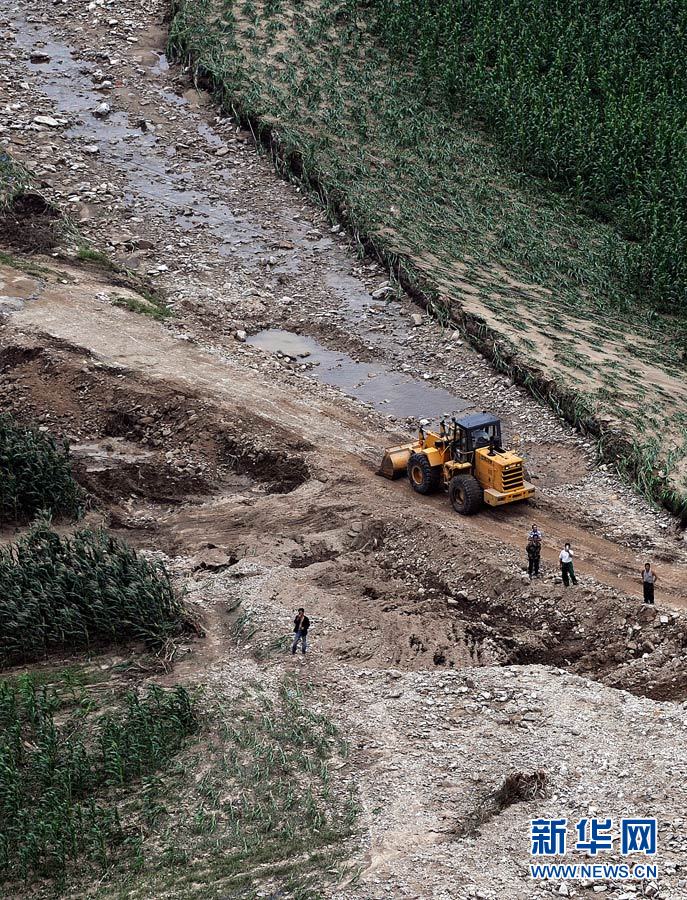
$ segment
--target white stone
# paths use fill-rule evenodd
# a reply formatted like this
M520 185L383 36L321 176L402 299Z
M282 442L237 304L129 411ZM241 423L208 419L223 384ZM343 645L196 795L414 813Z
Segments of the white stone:
M47 127L54 128L59 127L60 123L52 117L43 115L39 115L34 117L33 122L39 125L43 125Z

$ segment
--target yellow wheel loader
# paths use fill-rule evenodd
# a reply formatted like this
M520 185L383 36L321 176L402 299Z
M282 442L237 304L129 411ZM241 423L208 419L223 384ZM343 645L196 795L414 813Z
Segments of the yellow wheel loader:
M492 415L483 413L449 421L441 420L439 433L426 431L421 423L417 442L390 448L385 453L378 473L391 479L407 474L411 487L419 494L429 494L442 487L447 488L450 501L454 509L462 515L473 515L485 504L497 506L531 498L535 493L535 487L524 480L523 459L513 452L502 448L500 420Z

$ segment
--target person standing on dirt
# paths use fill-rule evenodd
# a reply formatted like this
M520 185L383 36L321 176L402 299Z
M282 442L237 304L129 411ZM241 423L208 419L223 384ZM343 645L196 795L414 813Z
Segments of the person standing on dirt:
M294 638L292 646L292 655L296 654L298 643L301 642L302 652L305 656L307 647L307 635L310 624L309 618L305 614L304 608L300 607L294 621Z
M563 583L565 587L569 586L571 580L574 586L578 583L574 572L573 561L573 554L570 543L566 543L563 549L559 555Z
M646 562L642 572L643 594L644 603L651 605L654 605L655 584L657 577L649 562Z
M529 541L536 543L540 546L542 542L543 536L536 523L534 523L531 530L529 534Z
M530 536L526 549L528 560L528 573L530 577L539 577L539 570L541 551L541 542L533 540Z

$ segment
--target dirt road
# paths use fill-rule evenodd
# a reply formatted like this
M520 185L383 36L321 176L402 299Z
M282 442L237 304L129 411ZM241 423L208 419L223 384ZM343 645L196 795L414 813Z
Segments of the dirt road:
M385 276L375 264L354 258L346 238L292 187L273 176L268 161L257 157L248 136L226 119L217 119L209 97L192 89L164 60L163 10L154 10L145 22L135 8L115 20L78 3L76 16L56 10L49 15L26 3L13 19L15 46L7 50L28 80L5 85L9 107L5 129L12 152L32 163L56 199L79 218L81 231L127 266L151 275L169 296L176 315L171 328L239 360L242 367L268 367L270 380L300 385L316 368L294 378L290 367L280 370L260 352L236 347L232 337L237 330L283 329L313 336L338 354L341 384L354 395L360 392L355 360L365 360L375 381L383 373L384 389L375 407L382 412L396 404L413 419L441 411L489 409L503 417L507 435L521 435L531 474L541 493L533 512L519 510L470 522L473 534L483 530L521 550L526 520L534 516L544 521L551 550L569 539L580 545L580 567L602 580L638 591L632 577L648 552L668 562L687 560L684 545L676 541L670 519L650 509L628 487L594 466L591 448L468 349L457 333L442 330L425 316L416 328L410 317L422 313L405 299L385 295ZM379 417L370 416L369 439L363 451L389 443ZM665 571L665 586L675 603L682 601L678 569ZM102 337L98 353L118 355L122 350ZM34 123L40 110L57 117L54 127ZM26 61L38 46L50 60L36 65ZM113 109L104 117L93 115L103 100ZM389 413L387 429L395 431L400 416ZM343 429L340 441L356 449L358 437L351 441ZM322 427L317 413L305 429ZM386 373L404 381L390 383Z
M570 734L594 731L594 753L617 741L609 772L624 772L635 750L624 709L661 749L647 778L663 816L672 823L681 799L670 787L682 713L676 702L687 697L687 624L679 611L687 605L687 545L668 515L651 508L616 476L594 464L593 448L492 369L453 330L445 330L391 288L378 265L358 256L348 237L293 186L278 179L244 133L164 60L164 5L138 2L46 4L24 0L0 15L13 38L2 47L0 138L43 181L43 192L78 220L80 232L119 263L155 281L175 314L163 324L125 307L137 296L101 266L45 257L30 271L3 264L0 286L7 318L1 332L1 397L6 405L70 436L83 480L102 503L99 514L138 545L164 552L211 625L207 645L196 648L192 671L218 680L238 661L222 649L230 622L225 611L238 589L266 644L287 627L293 607L304 601L318 623L316 656L297 676L316 683L357 741L364 823L363 885L336 896L539 896L523 879L517 849L499 873L488 861L537 806L513 807L484 844L454 826L489 786L541 751L541 765L564 773L561 795L573 810L598 797L619 809L636 801L641 784L620 799L589 764L581 776ZM409 418L483 408L502 416L507 436L519 435L538 494L535 504L463 520L451 513L445 496L419 500L405 485L373 477L382 448L408 433ZM531 584L522 572L525 536L533 518L544 528L544 580ZM576 547L581 586L566 593L554 580L558 550L566 540ZM647 557L659 570L658 615L641 607L637 574ZM449 763L487 735L483 759ZM220 574L207 575L206 553L221 553ZM517 726L517 740L500 737L504 720ZM271 658L263 668L276 677L283 660ZM562 667L606 685L594 684L548 666ZM240 571L246 563L257 567L247 581ZM444 846L460 840L461 858ZM29 62L37 48L48 61ZM446 706L455 693L467 702ZM473 882L488 893L467 892Z

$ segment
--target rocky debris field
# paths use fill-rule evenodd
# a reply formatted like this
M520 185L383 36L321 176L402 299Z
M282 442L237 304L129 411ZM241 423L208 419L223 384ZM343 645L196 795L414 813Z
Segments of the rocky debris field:
M212 683L256 672L276 682L285 671L314 688L349 740L360 809L359 833L348 880L327 891L334 897L494 898L591 895L680 897L685 895L684 764L687 546L677 524L594 460L594 447L492 369L464 340L413 305L297 187L279 180L243 131L164 58L166 4L77 0L49 5L23 0L0 11L0 24L10 37L0 48L0 146L35 172L36 191L75 223L75 229L33 245L0 237L6 251L0 259L0 398L3 407L71 440L78 476L93 497L89 514L165 560L208 628L177 667L180 678ZM446 402L457 411L488 409L502 416L507 436L519 436L538 495L534 504L463 520L453 514L445 497L415 498L406 485L373 477L383 447L401 440L428 406ZM659 883L538 884L527 879L530 818L592 815L655 815L659 818ZM294 610L304 604L313 621L312 654L305 662L284 654ZM531 582L523 569L525 536L534 518L544 529L543 578ZM565 591L557 575L557 550L568 539L577 550L579 587ZM659 571L656 610L641 605L638 572L647 557ZM501 807L504 783L530 784L542 772L541 788ZM154 290L172 313L160 320L142 310ZM135 273L123 285L109 263ZM48 213L14 210L19 219ZM300 351L292 336L313 342Z
M318 594L314 652L305 669L299 657L290 667L309 678L329 696L354 743L351 764L355 767L365 829L361 839L364 864L362 885L340 885L335 897L477 898L587 896L603 892L625 900L638 896L681 897L686 885L683 805L674 789L684 775L683 756L668 749L684 739L686 705L638 698L549 666L514 665L409 671L405 660L394 666L393 641L378 641L378 652L352 666L349 656L332 680L330 655L346 638L355 646L360 637L350 635L350 608L330 602L327 591ZM572 821L599 813L617 820L636 813L639 803L660 810L662 879L639 886L588 880L580 883L548 882L535 888L528 879L530 818L566 815ZM209 573L197 569L190 589L192 602L221 616L216 628L223 646L240 644L276 679L284 668L278 652L285 598L301 598L308 589L301 570L244 560L231 564L227 559L225 568ZM213 678L226 678L232 662L217 660ZM512 793L503 789L517 779L535 789ZM362 638L375 626L360 617ZM647 752L637 752L638 740ZM190 563L176 561L183 570Z

